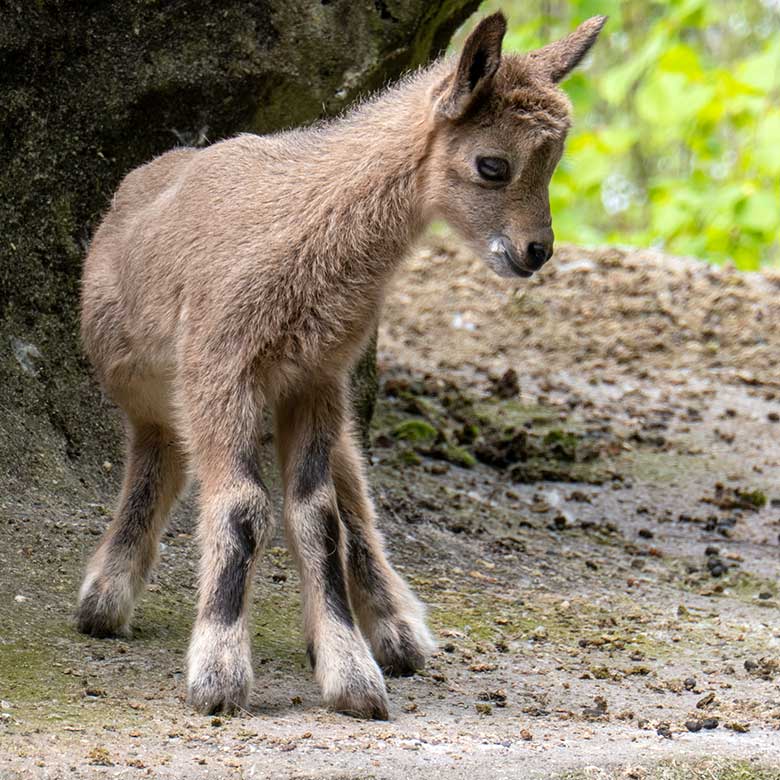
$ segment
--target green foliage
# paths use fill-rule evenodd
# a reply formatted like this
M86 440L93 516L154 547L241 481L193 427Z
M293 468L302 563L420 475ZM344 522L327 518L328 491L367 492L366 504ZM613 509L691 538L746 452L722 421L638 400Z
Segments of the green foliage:
M780 2L776 0L679 0L655 1L580 0L560 1L488 0L475 19L500 7L507 14L510 26L505 45L506 51L527 51L563 35L592 14L607 14L610 18L592 54L564 85L574 104L575 123L564 156L550 187L556 236L563 240L584 244L617 243L659 247L673 253L699 256L715 262L730 260L743 270L780 262Z

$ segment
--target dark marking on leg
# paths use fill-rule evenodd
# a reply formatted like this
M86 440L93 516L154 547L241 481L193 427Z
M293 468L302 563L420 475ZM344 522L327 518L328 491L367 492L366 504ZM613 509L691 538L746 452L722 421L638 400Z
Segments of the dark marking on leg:
M323 563L323 574L326 604L331 613L340 621L351 628L354 624L353 618L347 595L344 567L340 552L341 522L336 512L329 507L323 510L321 517L324 536L324 543L325 559Z
M317 434L304 453L302 462L298 465L295 483L295 497L301 501L307 500L321 487L330 480L330 459L331 441L322 434Z
M119 525L116 532L110 539L110 547L135 547L149 532L157 500L157 488L160 477L159 472L159 465L160 455L158 450L155 454L156 462L146 462L142 472L135 481L118 510Z
M316 667L316 652L314 648L314 644L311 642L307 643L306 651L309 662L313 671Z
M236 622L241 614L249 576L257 546L256 526L262 519L258 517L256 508L250 504L238 504L231 508L228 519L228 526L233 537L234 544L231 548L218 576L216 588L210 595L204 613L205 618L224 625L230 625Z
M407 623L400 623L396 625L398 633L398 643L384 646L382 669L385 674L396 677L407 676L413 676L416 672L424 667L425 659L414 640Z
M377 566L375 557L360 529L359 522L348 511L344 510L340 503L340 514L347 531L347 565L354 582L370 602L374 613L379 620L394 615L395 607L382 571Z
M265 490L260 469L258 454L254 448L247 448L240 453L238 457L238 467L240 475L247 481L260 486Z

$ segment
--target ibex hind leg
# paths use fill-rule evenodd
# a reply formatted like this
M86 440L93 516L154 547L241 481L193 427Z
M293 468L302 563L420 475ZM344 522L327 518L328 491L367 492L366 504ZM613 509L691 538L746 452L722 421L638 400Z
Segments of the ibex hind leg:
M129 634L133 609L156 559L159 540L167 515L185 482L184 458L171 430L159 424L131 422L129 426L128 448L123 487L115 516L90 562L80 592L76 626L83 633L99 637Z
M426 624L424 608L403 579L393 568L387 558L381 536L375 525L375 513L367 488L362 458L349 429L344 428L334 449L334 474L340 515L347 529L347 566L350 596L363 633L369 642L375 659L383 670L391 676L408 676L424 667L426 658L436 646Z
M288 538L301 576L304 612L304 626L309 655L326 704L332 709L359 717L382 719L388 718L388 701L382 674L354 621L348 595L345 565L343 525L339 516L331 468L331 450L339 431L344 403L342 389L338 383L317 386L312 382L311 387L280 405L277 416L278 430L277 439L282 458L285 493L285 521Z

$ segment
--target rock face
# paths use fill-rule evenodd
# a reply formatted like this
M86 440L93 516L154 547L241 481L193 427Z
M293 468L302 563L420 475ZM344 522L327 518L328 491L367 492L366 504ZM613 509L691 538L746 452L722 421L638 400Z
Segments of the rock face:
M338 112L352 100L441 52L455 28L478 6L478 0L225 0L209 3L193 0L41 0L35 3L11 0L0 11L0 485L23 492L70 461L83 470L117 446L117 422L91 378L78 346L78 284L81 262L91 234L121 177L129 170L175 145L202 145L241 131L268 132ZM360 391L362 409L372 406L370 389Z

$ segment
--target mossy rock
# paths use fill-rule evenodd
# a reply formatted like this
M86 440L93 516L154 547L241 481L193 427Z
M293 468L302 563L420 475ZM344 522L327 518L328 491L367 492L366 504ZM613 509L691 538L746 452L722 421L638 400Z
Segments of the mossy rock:
M393 431L394 438L412 442L431 442L436 440L439 436L439 431L429 423L424 420L414 418L406 420L398 424Z
M580 437L571 432L558 429L554 429L545 434L543 441L543 445L547 449L550 456L558 460L573 461L577 460L577 451Z
M438 444L427 453L432 457L466 468L473 468L477 462L474 456L467 450L463 447L449 443L445 441Z

